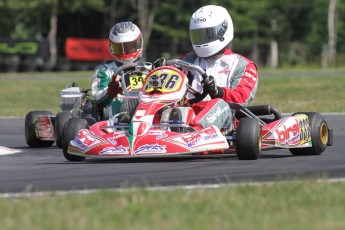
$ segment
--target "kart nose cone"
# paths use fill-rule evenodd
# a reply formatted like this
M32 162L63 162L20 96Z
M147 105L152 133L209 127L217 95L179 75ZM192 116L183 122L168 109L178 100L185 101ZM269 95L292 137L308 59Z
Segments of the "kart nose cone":
M140 136L145 134L149 131L150 125L148 123L144 122L132 122L129 128L129 134L133 136Z

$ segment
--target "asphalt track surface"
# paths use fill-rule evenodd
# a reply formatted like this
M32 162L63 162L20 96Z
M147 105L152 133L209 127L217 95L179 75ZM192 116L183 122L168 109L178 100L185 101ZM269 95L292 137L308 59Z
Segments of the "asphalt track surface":
M244 182L259 182L313 178L328 178L341 179L345 178L345 140L345 115L341 114L324 115L330 127L334 129L334 145L327 148L325 152L318 156L292 156L289 151L284 149L280 150L264 151L260 159L255 161L241 161L234 155L192 156L180 156L164 158L119 159L115 160L99 159L88 159L82 162L69 162L63 157L62 150L54 146L49 148L30 148L26 145L24 133L24 118L0 118L0 193L42 192L49 191L65 191L78 190L124 188L134 186L188 186L222 184ZM4 155L5 147L18 153Z

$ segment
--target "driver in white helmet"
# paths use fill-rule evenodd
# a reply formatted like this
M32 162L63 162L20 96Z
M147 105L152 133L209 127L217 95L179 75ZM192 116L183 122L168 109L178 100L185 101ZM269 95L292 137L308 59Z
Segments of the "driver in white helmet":
M101 119L107 119L118 113L119 113L122 101L117 98L117 95L122 91L118 81L112 82L111 80L114 73L117 68L126 63L131 63L136 62L140 59L143 49L143 40L141 31L133 22L121 22L114 25L111 29L109 35L109 49L115 60L109 60L96 67L96 69L92 79L92 94L99 110L105 114L101 114Z
M235 53L229 48L234 35L232 20L228 12L224 7L213 5L207 5L199 9L191 16L189 29L190 38L194 51L185 55L180 59L200 66L205 70L208 77L205 80L197 71L193 71L189 76L189 80L193 88L201 92L208 91L208 96L202 101L191 104L196 114L195 118L189 124L196 128L204 128L212 124L221 129L231 130L233 127L233 115L228 104L230 102L237 103L246 106L251 102L255 95L258 85L258 75L256 66L254 62L240 55ZM193 96L189 95L190 102L193 102Z

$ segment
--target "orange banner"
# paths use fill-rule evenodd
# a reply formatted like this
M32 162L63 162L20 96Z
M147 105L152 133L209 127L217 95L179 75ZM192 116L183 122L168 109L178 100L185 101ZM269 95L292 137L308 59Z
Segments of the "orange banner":
M70 60L83 61L97 61L109 59L113 59L111 53L110 55L108 39L95 39L73 38L67 38L66 41L65 49L66 53L66 57Z

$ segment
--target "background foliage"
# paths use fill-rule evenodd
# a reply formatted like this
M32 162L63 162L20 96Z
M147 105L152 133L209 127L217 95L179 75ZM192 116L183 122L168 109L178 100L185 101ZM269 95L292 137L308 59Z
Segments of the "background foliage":
M260 65L264 66L268 65L270 54L270 43L274 40L278 42L279 52L279 66L303 66L308 65L321 66L322 49L328 41L327 21L329 0L310 0L298 1L272 0L243 0L239 1L231 0L167 0L163 1L155 0L131 0L127 1L115 0L75 0L71 1L63 0L0 0L0 38L34 38L46 39L51 29L51 19L54 13L57 17L57 41L60 60L64 58L64 42L67 37L102 38L107 38L109 30L116 22L130 20L140 26L144 34L145 43L147 47L145 57L151 61L161 56L178 57L191 50L188 31L189 20L192 13L201 6L209 4L221 5L227 8L233 19L235 30L235 37L232 45L235 52L239 52L253 59ZM336 62L329 64L333 66L341 66L345 58L345 31L341 29L345 27L345 2L338 0L337 15L337 41L336 45L337 55ZM153 18L153 25L148 20L149 16Z

